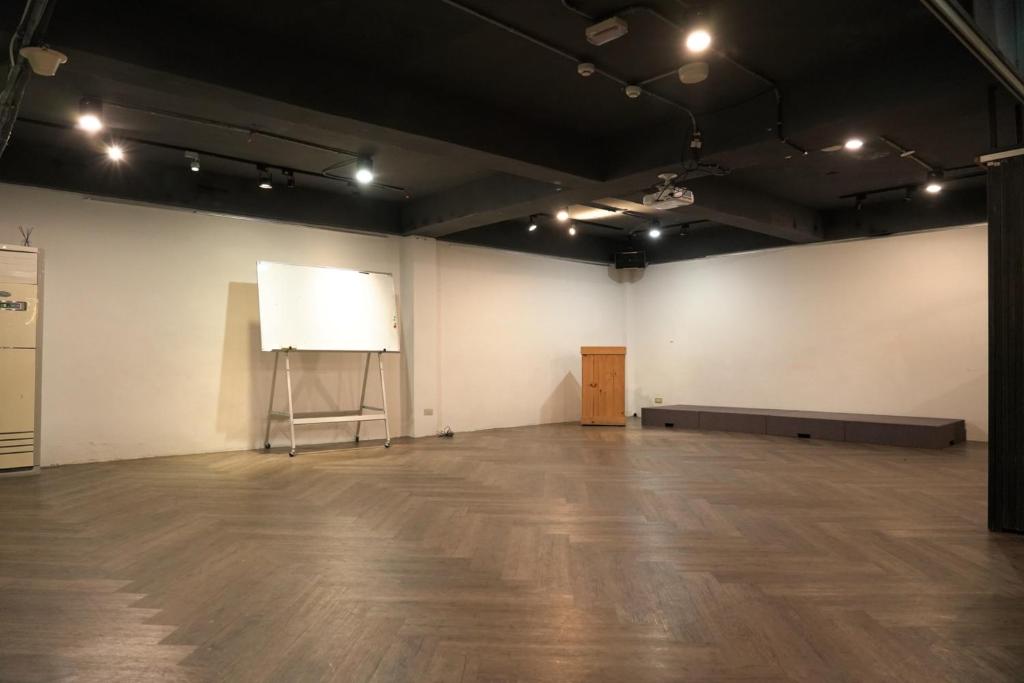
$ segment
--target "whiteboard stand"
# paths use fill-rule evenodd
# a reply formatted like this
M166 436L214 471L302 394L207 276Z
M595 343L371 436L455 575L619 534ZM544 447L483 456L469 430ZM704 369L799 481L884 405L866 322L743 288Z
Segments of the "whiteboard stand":
M385 448L389 448L391 444L382 358L383 352L366 352L366 358L359 406L358 410L327 412L307 412L295 413L294 408L290 364L290 353L297 352L294 348L276 349L264 448L270 450L270 433L273 420L289 420L290 444L289 456L294 457L296 452L295 427L308 424L316 424L350 422L356 422L355 442L359 442L361 423L369 421L383 421L385 430ZM370 359L372 355L376 355L380 381L382 406L378 407L365 405L367 384L369 377ZM274 402L280 357L283 352L284 360L287 401L287 411L274 411Z

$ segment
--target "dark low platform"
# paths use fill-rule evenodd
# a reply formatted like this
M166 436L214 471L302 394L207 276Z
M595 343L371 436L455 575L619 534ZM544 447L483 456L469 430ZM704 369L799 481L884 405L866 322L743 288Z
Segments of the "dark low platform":
M642 408L642 425L647 426L663 426L679 428L784 436L924 448L943 448L966 440L965 420L957 419L908 417L826 412L683 405Z

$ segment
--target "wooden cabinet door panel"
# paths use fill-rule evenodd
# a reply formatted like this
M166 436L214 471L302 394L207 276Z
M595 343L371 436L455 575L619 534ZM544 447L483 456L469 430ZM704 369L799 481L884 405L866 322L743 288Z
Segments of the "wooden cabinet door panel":
M581 423L587 425L625 425L624 376L625 366L624 347L583 347L582 352L582 388Z
M598 391L595 366L597 357L592 355L584 355L582 358L582 392L581 421L585 424L593 424L593 421L597 415L597 397Z

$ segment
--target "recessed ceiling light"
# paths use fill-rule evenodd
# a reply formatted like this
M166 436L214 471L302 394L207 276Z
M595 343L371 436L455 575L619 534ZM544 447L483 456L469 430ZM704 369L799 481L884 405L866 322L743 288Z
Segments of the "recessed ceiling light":
M107 145L106 152L108 158L112 161L118 162L124 159L124 152L123 148L115 144Z
M375 176L373 169L373 161L371 157L362 156L357 159L355 176L355 180L361 184L369 184L374 180Z
M557 220L564 222L564 221L568 220L569 216L567 209L560 209L556 215Z
M863 140L856 138L851 138L846 140L843 146L846 150L850 151L854 151L858 150L862 148L864 144Z
M942 191L943 187L943 173L940 171L933 171L928 174L928 181L924 188L927 193L936 194Z
M690 52L699 53L704 51L711 45L712 39L711 35L706 29L695 29L686 36L685 43L686 47Z

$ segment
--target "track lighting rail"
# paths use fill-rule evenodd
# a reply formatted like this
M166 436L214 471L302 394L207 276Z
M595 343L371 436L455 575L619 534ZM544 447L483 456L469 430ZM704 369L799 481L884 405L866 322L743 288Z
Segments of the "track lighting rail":
M324 178L337 182L341 182L353 187L360 186L355 179L319 171L311 171L299 169L261 160L245 158L202 149L194 146L184 146L151 140L133 136L118 135L116 140L139 145L182 152L191 152L200 156L219 159L232 162L270 169L278 169L287 174ZM70 131L75 130L74 126L29 118L19 117L19 121L30 124L54 129ZM376 188L405 193L406 188L374 182L368 184Z

